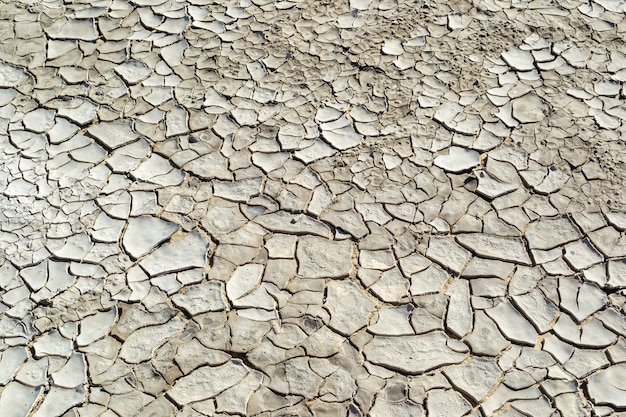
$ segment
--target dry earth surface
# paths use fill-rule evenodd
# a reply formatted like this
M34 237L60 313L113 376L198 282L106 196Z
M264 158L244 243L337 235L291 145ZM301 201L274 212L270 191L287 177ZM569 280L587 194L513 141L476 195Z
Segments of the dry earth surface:
M476 417L626 416L626 0L476 0L472 1L336 0L0 0L0 416L5 417L385 416Z

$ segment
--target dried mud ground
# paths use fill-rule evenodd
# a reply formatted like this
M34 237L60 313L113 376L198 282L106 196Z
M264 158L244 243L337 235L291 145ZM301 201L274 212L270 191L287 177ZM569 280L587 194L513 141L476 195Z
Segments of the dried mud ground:
M215 0L0 0L0 417L390 416L470 417L626 416L626 0L450 1L358 0L321 1Z

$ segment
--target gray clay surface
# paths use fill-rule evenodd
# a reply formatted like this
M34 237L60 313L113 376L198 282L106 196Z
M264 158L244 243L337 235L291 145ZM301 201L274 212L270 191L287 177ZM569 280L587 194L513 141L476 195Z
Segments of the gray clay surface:
M562 417L626 415L626 8L625 0L415 0L0 0L0 417L196 417L200 416L445 417Z

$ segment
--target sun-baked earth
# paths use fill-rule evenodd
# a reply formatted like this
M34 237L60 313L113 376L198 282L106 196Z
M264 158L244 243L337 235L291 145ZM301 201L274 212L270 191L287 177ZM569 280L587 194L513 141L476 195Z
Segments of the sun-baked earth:
M340 0L0 0L0 417L164 417L233 416L410 417L562 417L626 415L626 2L622 0L480 0L470 1Z

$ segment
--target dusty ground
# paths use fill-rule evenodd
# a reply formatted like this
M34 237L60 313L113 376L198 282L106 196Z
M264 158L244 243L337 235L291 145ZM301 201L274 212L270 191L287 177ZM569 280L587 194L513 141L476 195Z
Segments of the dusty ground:
M0 413L1 417L252 416L605 416L626 414L626 123L626 4L624 0L565 1L252 1L164 0L26 1L0 0Z

